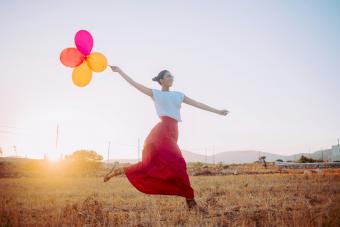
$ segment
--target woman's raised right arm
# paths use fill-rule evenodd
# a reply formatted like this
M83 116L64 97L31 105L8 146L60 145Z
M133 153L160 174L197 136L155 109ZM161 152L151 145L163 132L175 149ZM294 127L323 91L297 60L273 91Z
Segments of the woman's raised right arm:
M149 88L135 81L131 78L125 73L117 66L110 66L110 67L113 72L117 72L129 83L137 89L143 93L151 97L152 99L152 89Z

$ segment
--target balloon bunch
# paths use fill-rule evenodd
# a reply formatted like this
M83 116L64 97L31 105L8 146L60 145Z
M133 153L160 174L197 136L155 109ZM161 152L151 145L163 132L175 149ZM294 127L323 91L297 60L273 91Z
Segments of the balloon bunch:
M101 72L105 70L107 66L107 61L106 57L102 54L98 52L91 52L93 45L93 39L91 35L88 31L84 30L79 30L76 34L74 38L74 43L75 41L76 48L70 47L72 48L67 48L62 51L60 55L60 60L65 66L74 68L72 75L72 80L75 85L82 87L86 86L91 81L92 77L92 71L97 72Z

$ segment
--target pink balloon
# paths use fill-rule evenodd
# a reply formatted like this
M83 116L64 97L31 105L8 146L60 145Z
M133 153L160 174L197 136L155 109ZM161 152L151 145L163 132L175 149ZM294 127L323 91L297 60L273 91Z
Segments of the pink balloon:
M75 43L76 46L78 50L86 56L89 55L92 49L93 45L93 39L91 35L88 31L84 30L79 30L76 34L74 39Z

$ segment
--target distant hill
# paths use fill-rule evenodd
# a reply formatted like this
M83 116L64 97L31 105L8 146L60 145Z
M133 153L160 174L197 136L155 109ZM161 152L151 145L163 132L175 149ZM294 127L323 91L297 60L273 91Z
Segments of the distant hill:
M282 159L283 160L287 159L286 156L279 155L265 152L262 152L254 150L232 151L225 152L214 154L216 155L208 155L207 157L204 155L194 153L186 150L182 150L182 153L184 157L187 162L198 162L196 161L203 162L211 163L216 162L214 163L222 162L227 164L236 163L248 163L253 162L258 160L259 156L266 156L266 160L269 161L274 161L278 159Z
M266 161L271 162L275 161L278 159L285 161L297 161L303 155L309 158L317 159L330 160L340 160L340 150L335 144L332 148L316 151L312 153L299 153L291 155L282 155L265 152L254 150L227 151L225 152L217 153L214 155L207 155L207 156L186 150L181 150L183 156L187 162L198 162L215 163L222 162L226 164L230 164L235 163L235 164L246 163L251 163L258 160L259 156L266 156ZM135 163L139 160L135 159L113 159L109 161L110 163L117 160L121 163Z
M209 155L207 156L191 152L186 150L182 150L182 154L187 162L204 162L211 163L216 162L214 163L222 162L227 164L236 163L234 164L244 163L248 163L253 162L258 160L259 156L265 156L267 161L271 162L280 159L284 161L295 161L299 159L303 155L310 158L317 159L330 160L332 150L330 149L323 150L317 151L313 153L300 153L286 156L282 155L265 152L253 150L230 151L218 153L214 155Z

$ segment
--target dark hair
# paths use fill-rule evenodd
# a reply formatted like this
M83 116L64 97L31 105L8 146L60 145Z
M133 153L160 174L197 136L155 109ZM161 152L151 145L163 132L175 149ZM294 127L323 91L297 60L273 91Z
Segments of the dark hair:
M159 72L157 76L151 79L154 81L157 81L161 86L160 79L163 79L165 74L167 73L171 73L167 70L161 70L163 71Z

